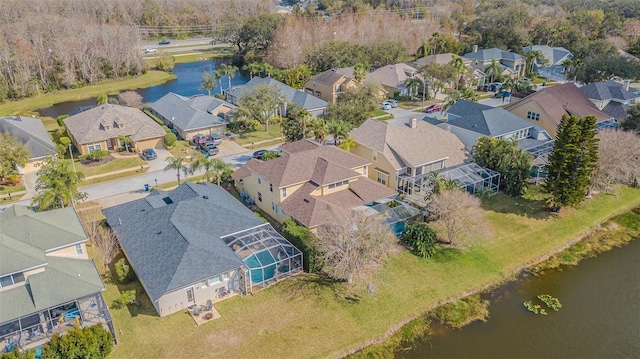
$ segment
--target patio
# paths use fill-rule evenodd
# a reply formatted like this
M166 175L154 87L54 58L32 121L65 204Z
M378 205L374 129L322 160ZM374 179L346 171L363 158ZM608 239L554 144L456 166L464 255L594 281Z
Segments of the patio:
M189 308L188 311L190 315L195 322L197 326L199 326L215 319L221 318L221 316L213 306L213 300L209 300L205 303L201 304L197 304ZM233 296L238 294L229 294ZM218 301L222 299L221 297Z

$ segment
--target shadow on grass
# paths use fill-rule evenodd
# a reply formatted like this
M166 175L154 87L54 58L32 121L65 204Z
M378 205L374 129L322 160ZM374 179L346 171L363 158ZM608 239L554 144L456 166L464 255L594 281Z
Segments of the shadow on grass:
M298 297L306 298L311 297L322 297L328 295L333 295L339 301L345 301L354 304L360 302L360 296L354 293L349 292L347 286L342 282L334 280L326 276L319 274L310 274L306 273L304 274L295 276L284 281L279 284L286 292L290 293L289 298L294 299Z
M509 213L535 219L546 219L553 215L543 199L526 197L515 198L503 194L499 194L494 196L487 198L482 201L482 207L483 209L505 214Z
M126 307L131 317L135 317L139 315L145 315L158 317L158 315L143 287L130 266L130 277L123 283L119 281L116 274L115 263L123 257L121 252L109 265L110 272L109 276L104 279L108 281L116 286L120 294L128 290L136 290L136 303L127 304ZM124 307L119 308L112 303L107 303L111 311L118 310L123 310Z

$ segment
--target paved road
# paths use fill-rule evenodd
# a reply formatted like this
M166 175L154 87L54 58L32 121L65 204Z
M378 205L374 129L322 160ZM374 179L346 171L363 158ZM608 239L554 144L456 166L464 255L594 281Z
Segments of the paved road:
M227 44L218 44L212 45L208 39L198 39L196 40L171 40L171 43L168 45L159 45L157 41L149 42L145 42L140 45L140 50L144 51L147 49L163 50L169 53L181 52L185 52L199 50L208 49L216 47L228 47L233 45Z

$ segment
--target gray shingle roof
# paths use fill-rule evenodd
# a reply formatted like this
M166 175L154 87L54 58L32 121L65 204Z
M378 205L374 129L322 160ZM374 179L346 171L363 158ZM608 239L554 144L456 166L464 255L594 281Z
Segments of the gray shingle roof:
M153 104L150 108L169 121L176 127L184 131L189 131L226 124L229 122L224 119L211 113L220 107L225 106L234 109L238 107L226 101L210 96L203 95L188 97L181 96L174 93L168 93Z
M529 122L501 108L496 108L464 100L458 100L448 111L449 116L446 124L458 127L484 135L493 137L502 135L528 128L533 126ZM439 121L437 123L429 122L437 125L443 123Z
M608 100L617 100L622 102L633 99L640 98L640 94L636 94L638 90L630 87L629 90L625 90L624 85L620 83L610 80L602 82L597 82L586 85L579 88L582 93L590 99L605 101Z
M602 113L603 112L619 120L626 119L627 117L627 111L630 107L619 102L611 101L602 109Z
M116 233L123 249L152 301L156 301L164 294L231 270L241 267L243 263L236 255L220 238L233 233L261 225L263 222L248 209L222 188L213 185L184 183L170 193L159 191L151 193L148 197L102 210L109 224Z
M35 118L19 116L17 117L12 116L0 118L0 133L9 133L12 137L16 138L18 142L24 145L29 152L32 160L44 157L56 152L56 147L52 141L41 120Z
M266 84L270 86L277 86L288 103L292 103L300 107L308 110L323 109L327 107L328 103L325 101L312 95L306 93L295 89L270 77L266 78L254 77L246 85L233 87L228 91L228 96L238 99L242 97L248 90L260 84Z
M568 50L562 47L551 47L547 45L532 45L523 48L523 52L526 53L530 51L540 51L543 55L549 62L550 65L561 65L565 58L573 58L572 53Z
M525 60L525 57L516 53L505 51L498 48L492 48L488 49L483 49L476 52L470 52L463 55L463 57L471 59L475 59L485 61L489 61L492 59L500 59L521 60Z
M165 133L164 129L157 123L140 110L135 108L111 104L104 104L74 115L65 119L64 122L68 129L73 135L79 144L85 144L102 141L113 138L116 138L121 135L128 136L134 141L163 137ZM116 123L124 123L124 127L115 126ZM110 126L110 130L105 130L103 126Z

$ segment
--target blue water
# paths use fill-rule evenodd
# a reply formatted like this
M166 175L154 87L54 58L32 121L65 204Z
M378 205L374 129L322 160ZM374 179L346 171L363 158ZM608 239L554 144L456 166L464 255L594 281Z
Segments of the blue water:
M274 277L276 269L275 259L272 257L268 251L263 251L255 254L244 259L245 264L250 268L250 278L253 283L260 283L264 281L268 280Z
M402 234L405 230L406 226L405 222L395 222L391 227L391 229L394 233L398 237L402 235Z
M204 61L180 64L175 65L173 72L176 76L176 78L161 84L142 89L135 90L143 97L143 103L153 103L169 92L173 92L185 96L190 96L198 94L207 94L207 91L200 89L203 72L211 72L218 68L221 63L227 63L227 60L210 60ZM97 101L96 97L84 100L63 102L47 108L36 110L40 116L46 116L55 118L62 114L66 114L79 107L84 106L95 105ZM238 71L231 80L231 86L246 84L249 80L248 73ZM218 81L220 82L211 94L220 93L220 86L225 91L228 87L228 78L224 76Z

